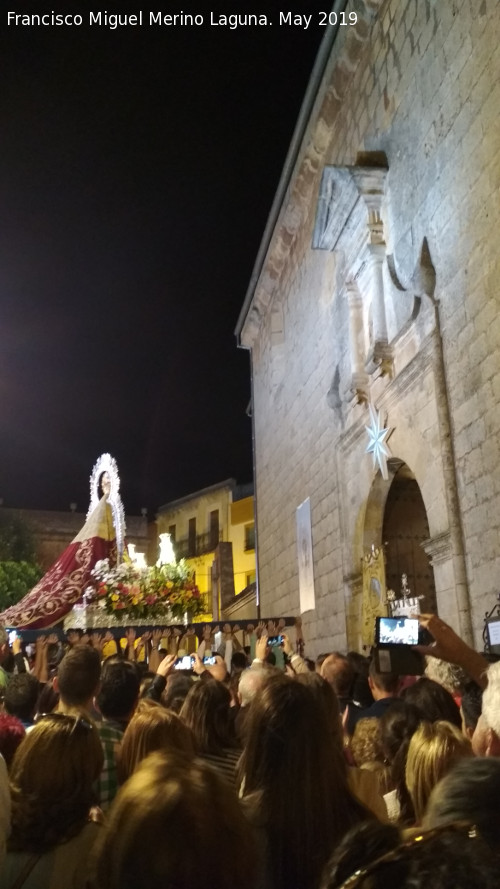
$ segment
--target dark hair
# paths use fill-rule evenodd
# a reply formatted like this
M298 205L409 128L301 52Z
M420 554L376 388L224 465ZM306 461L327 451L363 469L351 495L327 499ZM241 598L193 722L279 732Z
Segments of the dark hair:
M16 716L0 712L0 753L4 758L7 766L9 769L15 753L18 747L25 735L25 729L22 723Z
M63 702L70 706L80 707L86 704L93 694L97 692L101 671L101 664L99 654L96 650L84 644L77 644L66 653L58 669L57 680L60 696Z
M384 753L390 765L390 777L392 785L395 790L400 807L400 814L399 823L405 825L415 824L415 815L410 795L406 785L405 777L406 761L410 742L421 721L421 715L416 707L403 700L395 699L380 718L381 740Z
M195 681L192 676L183 674L173 673L167 678L167 682L165 690L162 696L162 701L165 707L177 713L179 713L189 692Z
M476 825L481 835L496 853L500 853L500 760L496 757L472 757L460 760L453 768L436 786L431 794L424 823L426 827L432 828L458 821L467 820Z
M56 709L58 705L60 697L53 687L52 681L41 683L41 688L37 702L36 709L36 713L49 713Z
M180 712L180 717L193 732L198 753L217 754L226 748L236 746L234 724L230 714L231 696L229 690L223 683L212 678L207 681L200 681L195 683L188 693Z
M354 678L351 691L352 701L362 708L368 708L373 702L373 697L368 682L369 658L357 652L349 651L347 654L347 658L353 670Z
M461 720L460 711L451 694L443 686L427 677L423 676L418 679L416 683L404 689L401 693L401 698L407 702L412 704L419 710L422 719L432 722L442 720L450 722L461 730Z
M232 654L231 661L231 670L242 670L248 668L248 660L246 654L242 651L236 651Z
M314 696L316 700L317 706L322 708L326 716L331 734L334 740L334 747L332 753L341 751L343 757L343 737L340 708L338 698L334 690L332 685L317 673L308 672L297 674L296 681L306 686Z
M102 668L100 689L96 701L100 711L105 718L113 718L124 719L129 717L133 710L139 696L140 682L139 674L134 662L118 659L112 655L111 659L105 660Z
M347 829L359 821L373 817L353 796L348 787L346 761L341 755L332 755L335 749L326 709L305 681L297 681L278 673L269 679L251 705L248 722L247 741L240 761L246 803L265 830L267 838L269 880L274 889L286 889L292 885L307 889L315 888L332 849ZM294 789L293 806L283 789L292 785Z
M461 708L464 724L470 730L474 730L481 714L482 704L482 690L478 684L471 680L464 685L461 700Z
M35 712L38 698L40 691L40 685L38 680L32 673L21 673L12 675L6 688L5 693L4 702L5 710L12 715L16 716L21 720L27 722L32 720Z
M498 859L473 826L464 823L447 826L436 831L420 832L416 837L390 847L393 841L384 828L380 834L386 833L389 849L381 855L359 864L351 874L353 889L385 889L389 886L396 886L400 889L496 889L498 885ZM322 889L337 889L345 883L345 876L323 882Z
M378 672L375 661L373 657L369 665L369 675L376 687L382 691L390 694L395 695L397 691L399 680L399 675L392 672Z
M336 848L325 869L322 889L337 889L355 872L398 846L400 842L400 831L394 824L383 824L377 821L368 821L355 826L344 836Z

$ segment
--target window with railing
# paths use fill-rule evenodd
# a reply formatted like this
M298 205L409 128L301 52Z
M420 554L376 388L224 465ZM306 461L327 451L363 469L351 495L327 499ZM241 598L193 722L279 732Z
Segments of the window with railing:
M220 532L217 539L214 539L213 533L210 531L204 534L192 536L176 541L175 546L176 559L187 558L193 558L207 553L214 552L222 536Z

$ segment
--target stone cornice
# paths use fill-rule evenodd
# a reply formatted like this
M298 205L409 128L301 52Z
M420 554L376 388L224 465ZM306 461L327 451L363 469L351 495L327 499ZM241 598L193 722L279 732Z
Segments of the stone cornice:
M253 293L248 294L248 308L245 304L238 331L241 346L251 348L258 336L261 323L279 288L281 277L298 234L311 224L308 217L315 204L314 192L318 189L320 171L325 162L336 119L342 107L342 102L358 64L360 50L370 37L372 25L383 0L362 0L359 5L357 24L348 28L344 34L344 41L330 68L327 79L322 84L322 91L303 135L302 148L289 186L285 195Z

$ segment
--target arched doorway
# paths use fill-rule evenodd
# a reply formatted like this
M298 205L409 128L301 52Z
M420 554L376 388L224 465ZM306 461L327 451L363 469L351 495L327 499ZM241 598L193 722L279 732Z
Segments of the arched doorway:
M399 598L402 574L407 575L411 596L422 596L420 606L422 612L437 613L436 594L433 569L421 544L430 537L426 511L418 483L409 467L403 463L398 468L394 475L385 504L382 534L385 552L386 583L387 589L393 589Z

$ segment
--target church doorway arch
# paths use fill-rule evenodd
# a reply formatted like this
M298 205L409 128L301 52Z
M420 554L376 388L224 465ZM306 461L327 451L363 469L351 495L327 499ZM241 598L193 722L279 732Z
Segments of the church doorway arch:
M386 588L394 590L398 599L400 595L402 574L406 574L411 597L421 596L420 609L423 613L437 613L437 606L434 573L429 558L422 545L430 536L426 510L418 482L408 465L398 461L392 468L394 472L385 503L382 526L382 538L385 554Z

